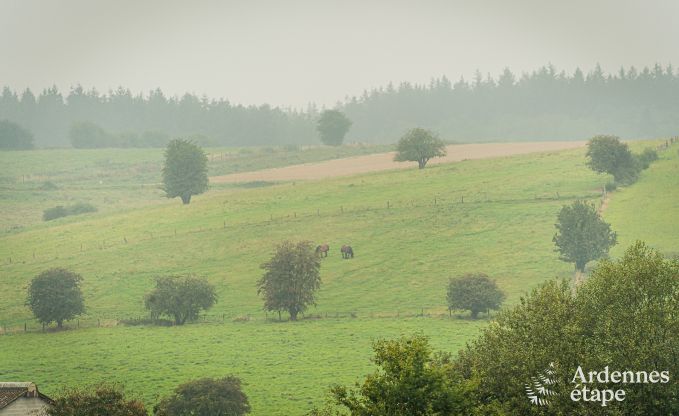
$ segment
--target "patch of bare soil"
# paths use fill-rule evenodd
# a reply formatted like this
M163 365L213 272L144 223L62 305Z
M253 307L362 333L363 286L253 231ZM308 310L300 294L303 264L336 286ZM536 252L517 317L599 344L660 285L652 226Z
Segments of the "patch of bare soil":
M375 154L276 168L211 177L210 183L230 183L264 181L316 180L333 177L346 176L379 171L410 168L418 165L413 162L393 162L395 151L381 154ZM482 159L540 152L545 152L584 147L586 141L556 141L552 142L492 143L488 144L464 144L447 146L447 156L430 160L429 165L454 162L471 159Z

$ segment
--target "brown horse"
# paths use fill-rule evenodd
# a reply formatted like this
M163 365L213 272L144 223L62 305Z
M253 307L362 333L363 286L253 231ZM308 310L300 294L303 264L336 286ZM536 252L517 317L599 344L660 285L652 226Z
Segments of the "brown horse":
M328 255L329 249L329 245L327 244L322 244L317 246L315 251L318 256L321 257L327 257Z
M354 257L354 253L352 247L347 245L343 245L341 248L341 253L343 258L346 259L352 258Z

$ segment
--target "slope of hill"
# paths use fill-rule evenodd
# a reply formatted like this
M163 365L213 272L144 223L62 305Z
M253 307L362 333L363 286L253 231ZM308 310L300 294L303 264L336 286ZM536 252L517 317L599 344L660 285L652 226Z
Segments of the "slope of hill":
M370 371L370 340L418 331L430 336L435 348L455 352L487 322L446 317L444 288L449 277L472 271L486 271L508 294L508 304L516 302L521 294L548 278L571 276L572 266L559 261L551 243L556 215L561 206L579 197L599 202L601 184L607 179L593 173L584 165L584 149L564 151L439 165L420 171L416 169L249 189L233 188L210 192L184 207L179 202L148 207L117 214L96 214L80 219L66 219L0 238L0 324L7 327L36 327L23 303L26 286L32 276L49 267L68 267L82 274L88 315L82 322L108 322L117 317L129 318L144 315L142 297L152 287L154 275L194 273L207 278L218 287L219 299L207 322L178 327L123 327L75 329L58 333L0 335L0 377L7 379L33 379L47 394L57 392L62 386L106 380L124 382L130 391L139 393L149 406L179 383L196 377L235 374L243 378L256 415L299 415L321 401L330 383L350 383ZM322 261L322 285L317 306L309 311L316 319L280 323L266 320L254 284L262 273L258 266L270 256L276 243L284 239L307 239L331 244L331 255ZM662 189L676 185L679 170L676 145L645 173L637 184L615 193L605 214L622 237L619 250L637 237L668 251L679 244L678 218L670 213L679 202L679 193ZM356 249L356 259L342 261L337 247L348 242ZM645 215L637 215L642 195Z

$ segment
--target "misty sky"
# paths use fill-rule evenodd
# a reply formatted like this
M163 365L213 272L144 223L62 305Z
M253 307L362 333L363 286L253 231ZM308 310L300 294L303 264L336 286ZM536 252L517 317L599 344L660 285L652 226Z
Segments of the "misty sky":
M571 72L577 65L589 71L598 61L606 71L614 72L621 66L679 63L679 0L580 0L558 1L539 0L421 1L294 1L184 1L0 0L0 84L21 90L28 86L36 92L55 83L64 93L77 83L105 92L122 84L136 93L158 87L170 95L190 92L215 98L224 97L235 103L305 107L308 101L330 106L349 95L360 95L364 89L404 81L423 83L444 74L455 81L462 75L470 79L476 69L496 75L506 66L518 73L549 63Z

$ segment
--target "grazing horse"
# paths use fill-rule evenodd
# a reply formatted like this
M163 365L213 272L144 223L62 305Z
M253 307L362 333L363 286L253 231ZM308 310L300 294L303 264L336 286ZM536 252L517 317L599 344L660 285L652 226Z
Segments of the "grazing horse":
M341 253L343 258L346 259L352 258L354 257L354 253L352 247L347 245L343 245L341 248Z
M321 257L327 257L328 255L329 249L329 245L327 244L322 244L317 246L315 251L318 256Z

